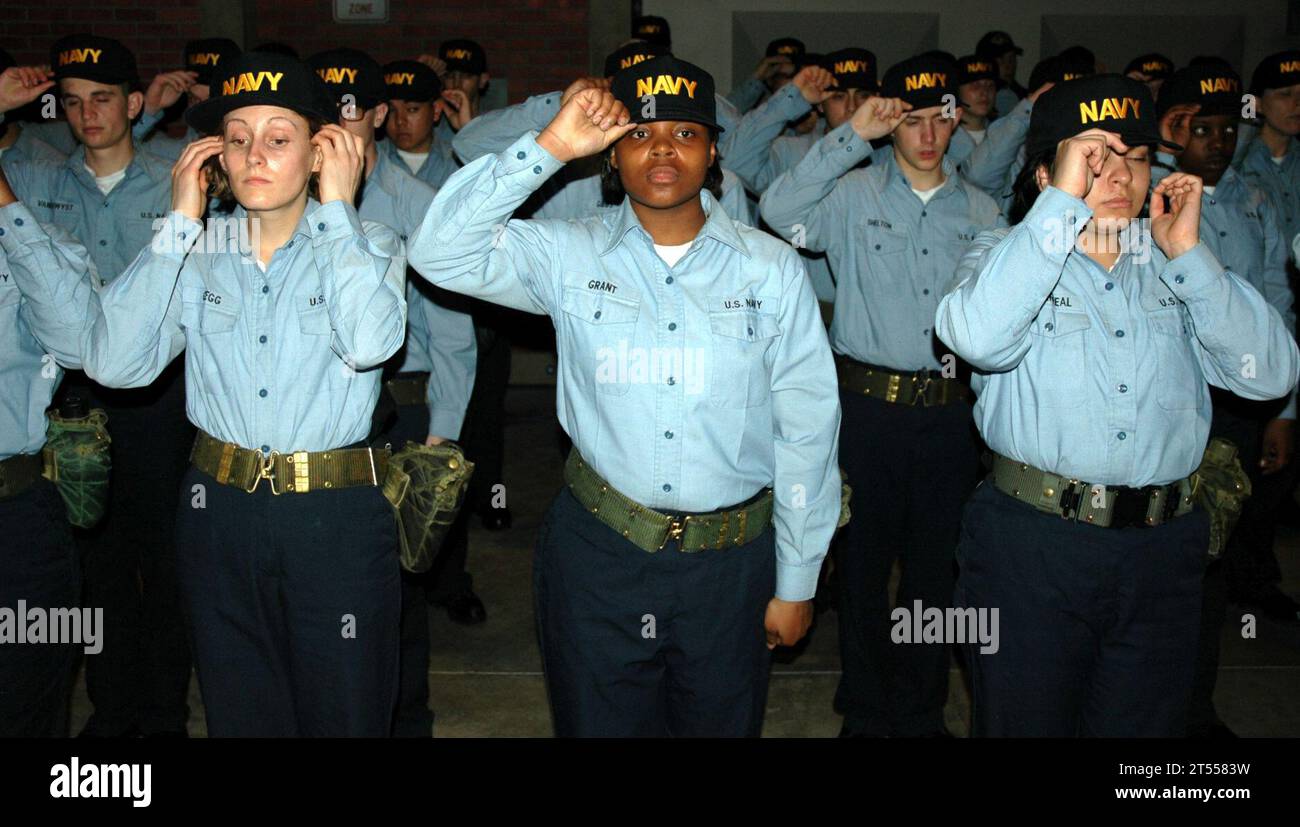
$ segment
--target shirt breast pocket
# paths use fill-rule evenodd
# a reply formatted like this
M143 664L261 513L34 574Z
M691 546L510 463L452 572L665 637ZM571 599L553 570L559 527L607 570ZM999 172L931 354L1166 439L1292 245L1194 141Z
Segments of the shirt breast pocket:
M862 225L860 230L862 237L865 256L868 262L877 261L882 267L872 267L873 271L879 269L887 272L896 271L902 263L909 244L909 238L905 234L870 225Z
M230 373L236 361L232 357L236 347L236 329L241 309L223 300L219 305L208 291L201 290L183 295L181 323L187 330L188 368L194 368L197 375L191 384L210 396L225 396L234 381Z
M714 406L724 408L752 408L767 403L770 397L771 378L766 363L766 354L781 331L774 314L747 311L743 312L710 312L710 324L712 356L711 377L711 401Z
M1186 325L1179 309L1173 308L1149 314L1148 319L1152 332L1152 342L1159 386L1157 400L1160 406L1167 410L1189 410L1199 407L1205 383L1194 354Z
M1083 404L1086 400L1087 385L1083 378L1086 374L1087 362L1087 337L1091 322L1086 313L1054 311L1041 316L1031 329L1032 338L1030 355L1034 369L1034 390L1036 403L1043 408L1065 408Z
M572 361L571 366L581 385L603 395L622 396L627 394L633 379L630 368L636 360L632 345L640 309L640 300L632 297L616 297L611 294L566 286L560 304L564 315L564 330L559 332L562 342L558 343L563 358ZM637 381L649 381L651 377L638 377Z

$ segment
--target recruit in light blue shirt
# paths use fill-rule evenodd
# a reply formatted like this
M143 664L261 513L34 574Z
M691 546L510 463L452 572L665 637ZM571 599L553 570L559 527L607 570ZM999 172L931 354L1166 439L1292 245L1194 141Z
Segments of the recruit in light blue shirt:
M903 371L942 368L943 347L934 339L933 315L964 251L977 232L1006 223L991 198L965 181L946 158L942 163L946 179L940 190L924 205L896 163L892 147L874 153L847 122L824 136L795 168L779 176L762 196L759 210L770 227L797 245L826 253L836 280L835 311L830 332L833 350L859 361ZM873 162L865 170L852 168L870 154Z
M1292 138L1280 163L1275 163L1267 144L1257 137L1249 143L1240 163L1240 172L1247 181L1264 190L1272 199L1276 207L1280 230L1283 238L1291 239L1300 231L1300 141Z
M1131 486L1165 484L1187 476L1199 465L1209 433L1211 405L1207 382L1249 399L1275 399L1290 393L1300 375L1300 351L1280 314L1246 281L1222 266L1204 242L1170 262L1158 248L1146 228L1134 223L1124 233L1126 248L1109 272L1075 248L1075 237L1093 214L1083 201L1049 186L1018 226L981 234L964 257L952 291L943 298L934 321L940 338L974 367L975 421L989 448L1012 459L1088 483Z
M243 208L207 227L172 211L155 237L120 278L105 287L93 301L82 350L87 375L109 388L149 385L182 350L186 351L187 414L194 425L219 439L264 452L324 451L365 440L379 391L380 365L400 347L405 332L404 261L396 232L380 224L360 221L353 207L338 200L321 205L311 200L294 234L271 258L264 273L252 256L241 253L240 228L246 224Z
M475 377L477 342L471 315L441 306L430 294L432 289L420 279L407 279L406 291L408 325L404 356L398 372L429 372L426 400L430 414L429 434L454 440L459 438ZM363 184L359 199L358 214L363 219L383 224L397 232L404 245L423 220L436 194L434 188L414 177L400 160L380 151L375 166Z
M507 219L561 164L537 144L531 131L498 156L482 157L452 176L410 244L411 265L426 278L449 289L528 312L549 315L555 325L558 355L557 410L560 422L584 458L615 488L645 506L667 512L707 512L742 502L769 485L774 490L778 597L787 600L811 599L839 511L837 452L839 409L834 365L814 296L795 251L770 236L729 218L706 191L699 196L708 219L684 256L671 268L659 257L626 198L620 208L574 221Z
M95 282L87 250L57 226L42 226L20 201L0 209L0 407L0 461L18 454L35 454L46 443L46 411L61 380L63 367L80 368L80 337L86 322L88 302Z
M1287 274L1288 246L1280 233L1276 207L1265 191L1247 182L1234 170L1230 168L1223 173L1213 193L1205 192L1201 204L1200 238L1224 267L1249 282L1281 316L1288 329L1294 334L1296 319L1293 294ZM1171 172L1170 167L1152 164L1152 188ZM1293 394L1279 418L1296 419L1296 402Z
M139 252L148 245L170 209L172 163L144 150L135 143L135 152L123 179L106 195L100 191L85 164L85 149L79 145L62 163L34 161L4 165L13 190L42 223L52 223L70 232L88 251L102 280L110 282L126 269Z

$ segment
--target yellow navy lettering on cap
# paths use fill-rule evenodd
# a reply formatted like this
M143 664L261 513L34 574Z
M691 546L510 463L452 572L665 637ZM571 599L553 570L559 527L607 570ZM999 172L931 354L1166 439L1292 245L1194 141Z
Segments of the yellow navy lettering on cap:
M1076 79L1083 77L1083 73L1063 73L1062 79L1066 81Z
M1120 98L1111 97L1079 103L1081 123L1097 122L1108 119L1120 120L1131 117L1138 118L1140 102L1137 98L1128 97Z
M855 73L868 71L869 67L868 62L864 60L842 60L835 63L833 68L835 74Z
M1166 64L1162 61L1149 61L1142 64L1142 71L1147 72L1162 70L1166 68Z
M193 53L188 56L188 63L191 65L215 65L219 63L220 57L220 53Z
M61 52L59 56L59 66L89 62L97 64L102 54L102 49L84 48L72 49Z
M967 64L967 72L972 73L992 71L992 67L989 63L981 61L975 61Z
M316 70L318 74L324 82L334 84L350 84L355 83L357 69L344 67L323 67Z
M642 54L636 54L621 58L619 62L620 69L624 69L652 58L652 55Z
M398 73L389 73L384 76L385 83L388 85L413 85L414 81L414 73L406 72L400 72Z
M1218 92L1234 92L1239 91L1240 86L1236 79L1224 77L1202 79L1199 85L1201 94L1208 94Z
M797 47L790 45L784 45L777 48L777 54L787 55L797 53Z
M265 70L256 72L244 72L232 78L227 79L223 82L222 95L232 95L247 92L261 91L264 84L268 84L271 91L278 91L278 84L283 76L283 72L270 72Z
M1289 61L1282 61L1279 66L1279 71L1284 72L1291 72L1300 71L1300 61L1296 60Z
M660 28L658 24L642 24L639 30L643 33L656 33L660 31Z
M924 72L904 77L904 84L905 91L911 91L924 88L933 88L946 85L946 73L930 72Z
M638 78L636 85L636 96L665 94L672 95L680 95L684 91L689 98L694 99L698 81L691 81L679 76L661 74L656 76Z
M446 57L454 59L463 59L467 60L473 57L473 54L470 50L461 48L447 50Z

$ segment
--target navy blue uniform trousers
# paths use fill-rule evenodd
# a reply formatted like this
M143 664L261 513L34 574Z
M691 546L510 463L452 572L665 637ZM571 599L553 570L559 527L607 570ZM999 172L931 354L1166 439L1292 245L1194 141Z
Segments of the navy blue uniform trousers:
M210 736L389 736L396 693L400 591L396 528L392 510L378 487L366 486L274 496L264 480L253 494L219 483L194 467L184 477L177 510L177 563Z
M975 483L979 461L970 405L964 402L932 407L900 405L841 390L842 417L839 460L852 489L850 521L837 537L834 547L839 587L838 612L842 675L835 697L835 709L845 716L846 729L858 735L911 737L933 734L943 729L943 711L948 692L950 647L943 643L896 644L891 641L891 613L888 588L895 559L902 565L896 603L910 611L918 599L924 608L945 609L951 600L954 580L954 557L963 505Z
M533 575L536 615L555 734L561 737L758 736L761 731L771 661L764 630L764 615L775 588L775 541L772 527L746 545L727 549L682 553L674 540L653 554L637 547L589 513L566 486L548 509L536 547Z
M965 608L999 609L998 651L982 655L977 644L966 646L974 694L973 735L978 736L1022 736L1183 737L1197 648L1209 531L1208 515L1198 510L1156 527L1103 528L1048 515L1016 500L985 482L979 486L966 506L958 550L959 576L953 604Z
M28 610L72 609L80 605L80 567L61 498L53 484L43 479L19 495L0 500L0 601L0 606L16 613L21 599ZM80 643L7 643L0 644L0 737L61 737L67 735L69 692ZM15 617L16 624L24 624L25 618ZM105 629L99 627L100 643Z

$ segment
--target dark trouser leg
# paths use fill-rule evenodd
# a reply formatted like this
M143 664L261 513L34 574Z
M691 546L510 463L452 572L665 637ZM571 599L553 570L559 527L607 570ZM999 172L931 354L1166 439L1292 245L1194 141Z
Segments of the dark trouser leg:
M910 440L913 451L908 491L906 544L901 551L903 556L896 605L914 613L918 600L923 608L947 609L951 604L955 579L955 551L960 533L962 509L975 484L979 462L970 406L962 402L940 407L911 410L918 423ZM911 737L938 733L944 729L943 712L948 696L951 649L949 643L913 642L909 644L893 644L895 670L891 677L892 728L894 736Z
M854 516L838 540L840 645L843 674L836 696L836 708L844 714L847 729L864 734L914 736L940 731L948 684L949 649L946 644L892 643L888 587L894 556L902 555L902 572L897 603L912 613L918 599L924 608L944 609L951 603L954 555L962 506L973 484L978 459L968 405L962 403L932 408L902 406L841 392L843 414L840 457L853 491L851 507Z
M178 537L183 541L179 569L186 598L210 734L217 736L386 736L390 732L397 677L397 647L400 604L395 527L389 505L378 488L360 487L275 497L264 483L253 495L218 483L197 470L190 470L185 484L204 484L207 507L195 510L183 498L178 515Z
M663 736L668 734L665 661L661 651L664 645L659 625L669 614L673 599L672 584L662 557L674 551L651 554L635 547L584 510L566 486L550 507L538 537L533 569L535 610L555 735L562 737L594 737Z
M0 501L0 536L4 536L4 551L0 555L0 606L16 614L20 599L28 609L78 609L80 590L80 575L78 559L59 494L51 483L41 479L30 489L14 497ZM8 643L0 644L0 737L62 737L67 735L69 694L76 659L82 643ZM16 624L24 624L27 618L15 617ZM96 631L102 636L105 631L101 625Z
M503 483L504 429L504 404L511 366L510 337L504 324L492 317L485 325L476 324L479 346L475 382L468 407L463 438L463 444L467 457L477 464L470 486L467 505L474 510L492 508L493 486Z
M85 596L87 605L104 608L106 632L103 651L86 659L87 689L95 709L89 731L112 736L137 724L143 732L184 732L188 716L187 699L191 660L183 623L175 564L173 506L195 431L186 419L183 365L178 361L148 388L123 391L91 386L91 393L107 412L113 445L113 465L108 512L100 525L88 533Z
M1071 522L1036 511L985 484L976 490L965 510L958 556L960 569L954 605L998 611L998 651L981 654L978 643L966 646L975 697L973 731L976 736L1182 735L1195 655L1208 520L1200 512L1152 529L1104 529Z
M401 586L401 612L400 616L398 697L396 704L392 734L396 737L431 737L434 714L429 710L429 687L428 674L431 643L426 589L430 579L427 573L416 574L402 570L400 574ZM397 406L396 421L384 437L397 451L408 441L423 443L428 434L428 409L424 406L404 406Z
M894 652L889 637L889 580L894 558L905 545L906 490L912 473L906 462L910 459L909 432L896 410L884 403L841 392L842 416L839 459L852 489L851 504L852 518L836 539L835 548L839 588L838 619L842 674L835 697L835 709L844 715L846 727L863 734L889 735L891 713L888 677Z
M284 580L270 526L270 493L264 482L253 495L222 484L194 468L185 475L177 509L177 566L210 737L292 737L300 735L296 719L289 663L288 632L281 605ZM189 491L199 484L204 499L197 502Z
M1112 553L1115 589L1110 602L1110 618L1092 674L1082 723L1083 735L1107 737L1183 737L1187 726L1187 704L1195 670L1209 529L1208 514L1195 512L1153 529L1123 529Z
M771 660L764 630L765 609L775 593L775 530L770 528L747 545L726 549L681 553L672 543L662 552L675 584L674 610L665 631L661 617L658 631L665 641L665 655L668 668L668 724L671 735L689 737L760 737L764 716Z
M289 662L299 734L309 737L332 736L388 737L397 696L401 594L396 527L391 508L378 487L355 487L300 496L280 496L271 505L272 524L266 527L281 552L283 612L288 633Z

